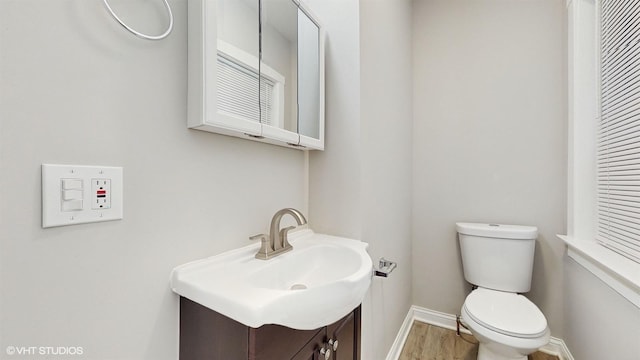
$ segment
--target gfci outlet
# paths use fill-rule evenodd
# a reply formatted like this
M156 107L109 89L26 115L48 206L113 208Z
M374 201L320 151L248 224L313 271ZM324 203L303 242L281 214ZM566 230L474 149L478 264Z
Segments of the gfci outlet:
M103 209L111 209L111 179L92 179L91 181L92 187L91 191L92 197L91 204L92 202L92 209L96 210Z
M42 224L43 228L123 219L123 167L105 166L66 165L42 164Z

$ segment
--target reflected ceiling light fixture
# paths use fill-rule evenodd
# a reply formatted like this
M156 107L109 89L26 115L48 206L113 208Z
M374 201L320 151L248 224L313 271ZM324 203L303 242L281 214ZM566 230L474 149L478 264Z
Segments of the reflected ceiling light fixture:
M148 35L135 30L123 22L115 13L108 3L107 0L103 0L103 2L106 7L115 20L126 29L133 34L141 38L149 40L160 40L166 38L171 32L173 28L173 24L174 20L170 5L169 6L168 0L163 0L164 4L169 16L169 25L167 29L162 34L158 35Z

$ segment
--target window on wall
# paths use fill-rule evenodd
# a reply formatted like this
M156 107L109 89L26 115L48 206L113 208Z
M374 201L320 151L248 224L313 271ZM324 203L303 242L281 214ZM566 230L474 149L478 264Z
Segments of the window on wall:
M640 309L640 51L640 0L567 0L568 16L568 162L567 235L560 235L567 245L567 255Z
M599 94L600 105L597 126L596 162L597 176L597 224L596 239L602 245L640 264L640 0L601 0L599 12L600 53Z

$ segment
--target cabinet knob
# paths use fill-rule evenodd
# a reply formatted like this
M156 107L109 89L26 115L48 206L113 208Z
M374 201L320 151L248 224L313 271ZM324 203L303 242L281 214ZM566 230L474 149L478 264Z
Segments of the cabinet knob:
M331 357L331 348L329 347L324 347L319 350L320 354L320 355L324 356L324 358L325 360L329 360Z
M339 344L338 340L330 339L327 343L333 347L333 351L337 351Z

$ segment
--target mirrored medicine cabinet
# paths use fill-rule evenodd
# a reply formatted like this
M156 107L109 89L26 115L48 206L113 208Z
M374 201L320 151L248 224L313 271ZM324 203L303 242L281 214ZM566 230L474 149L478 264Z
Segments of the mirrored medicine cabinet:
M308 7L297 0L189 0L188 5L188 83L188 124L190 128L265 142L300 149L324 149L324 32L317 19Z

